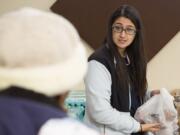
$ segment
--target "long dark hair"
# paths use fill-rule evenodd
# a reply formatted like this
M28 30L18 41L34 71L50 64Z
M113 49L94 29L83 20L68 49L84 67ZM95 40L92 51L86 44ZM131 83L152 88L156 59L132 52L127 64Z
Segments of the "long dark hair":
M108 26L108 30L106 38L104 42L108 47L110 51L112 57L112 61L115 57L116 63L116 68L119 81L121 89L125 91L129 89L129 83L137 91L139 96L142 97L144 96L147 88L146 71L147 64L144 51L143 39L142 30L142 23L139 14L136 9L131 6L127 5L122 5L116 10L114 12L110 18L109 21ZM135 37L131 45L126 48L126 52L128 55L131 63L128 67L124 64L123 59L119 53L117 47L113 41L112 36L112 26L115 21L115 20L120 17L125 17L131 20L135 26L137 30Z

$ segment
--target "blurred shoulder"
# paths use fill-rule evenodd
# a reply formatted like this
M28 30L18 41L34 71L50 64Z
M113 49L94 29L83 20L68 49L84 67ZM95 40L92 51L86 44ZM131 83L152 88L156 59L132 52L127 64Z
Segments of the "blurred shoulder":
M46 122L41 128L38 135L57 135L61 134L66 135L99 135L99 133L87 126L82 123L81 122L74 119L68 118L64 118L62 119L51 119Z

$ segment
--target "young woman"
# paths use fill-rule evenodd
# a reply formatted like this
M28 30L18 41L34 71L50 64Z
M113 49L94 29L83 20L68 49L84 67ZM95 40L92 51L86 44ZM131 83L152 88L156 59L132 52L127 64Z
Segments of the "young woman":
M86 108L85 121L100 130L101 133L105 135L128 135L133 134L140 135L147 131L151 131L153 132L159 130L159 123L149 124L142 124L133 118L137 108L142 104L145 98L147 86L146 75L146 67L147 65L144 53L144 50L142 34L142 24L138 12L132 7L127 5L123 5L114 12L109 20L108 29L107 35L104 42L102 46L93 53L88 59L89 63L87 77L86 75L85 81L87 101Z

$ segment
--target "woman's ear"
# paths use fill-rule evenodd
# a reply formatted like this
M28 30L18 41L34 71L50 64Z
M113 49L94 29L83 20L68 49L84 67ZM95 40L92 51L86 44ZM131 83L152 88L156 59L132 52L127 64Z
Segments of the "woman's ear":
M67 111L64 104L65 100L67 97L69 93L70 92L66 92L61 94L58 96L58 103L61 109L62 108L66 113Z

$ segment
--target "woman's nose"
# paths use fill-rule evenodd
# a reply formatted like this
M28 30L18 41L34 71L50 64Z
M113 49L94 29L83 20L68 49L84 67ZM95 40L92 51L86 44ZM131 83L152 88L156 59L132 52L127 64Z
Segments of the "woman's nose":
M124 29L121 33L120 31L120 37L125 37L126 34Z

